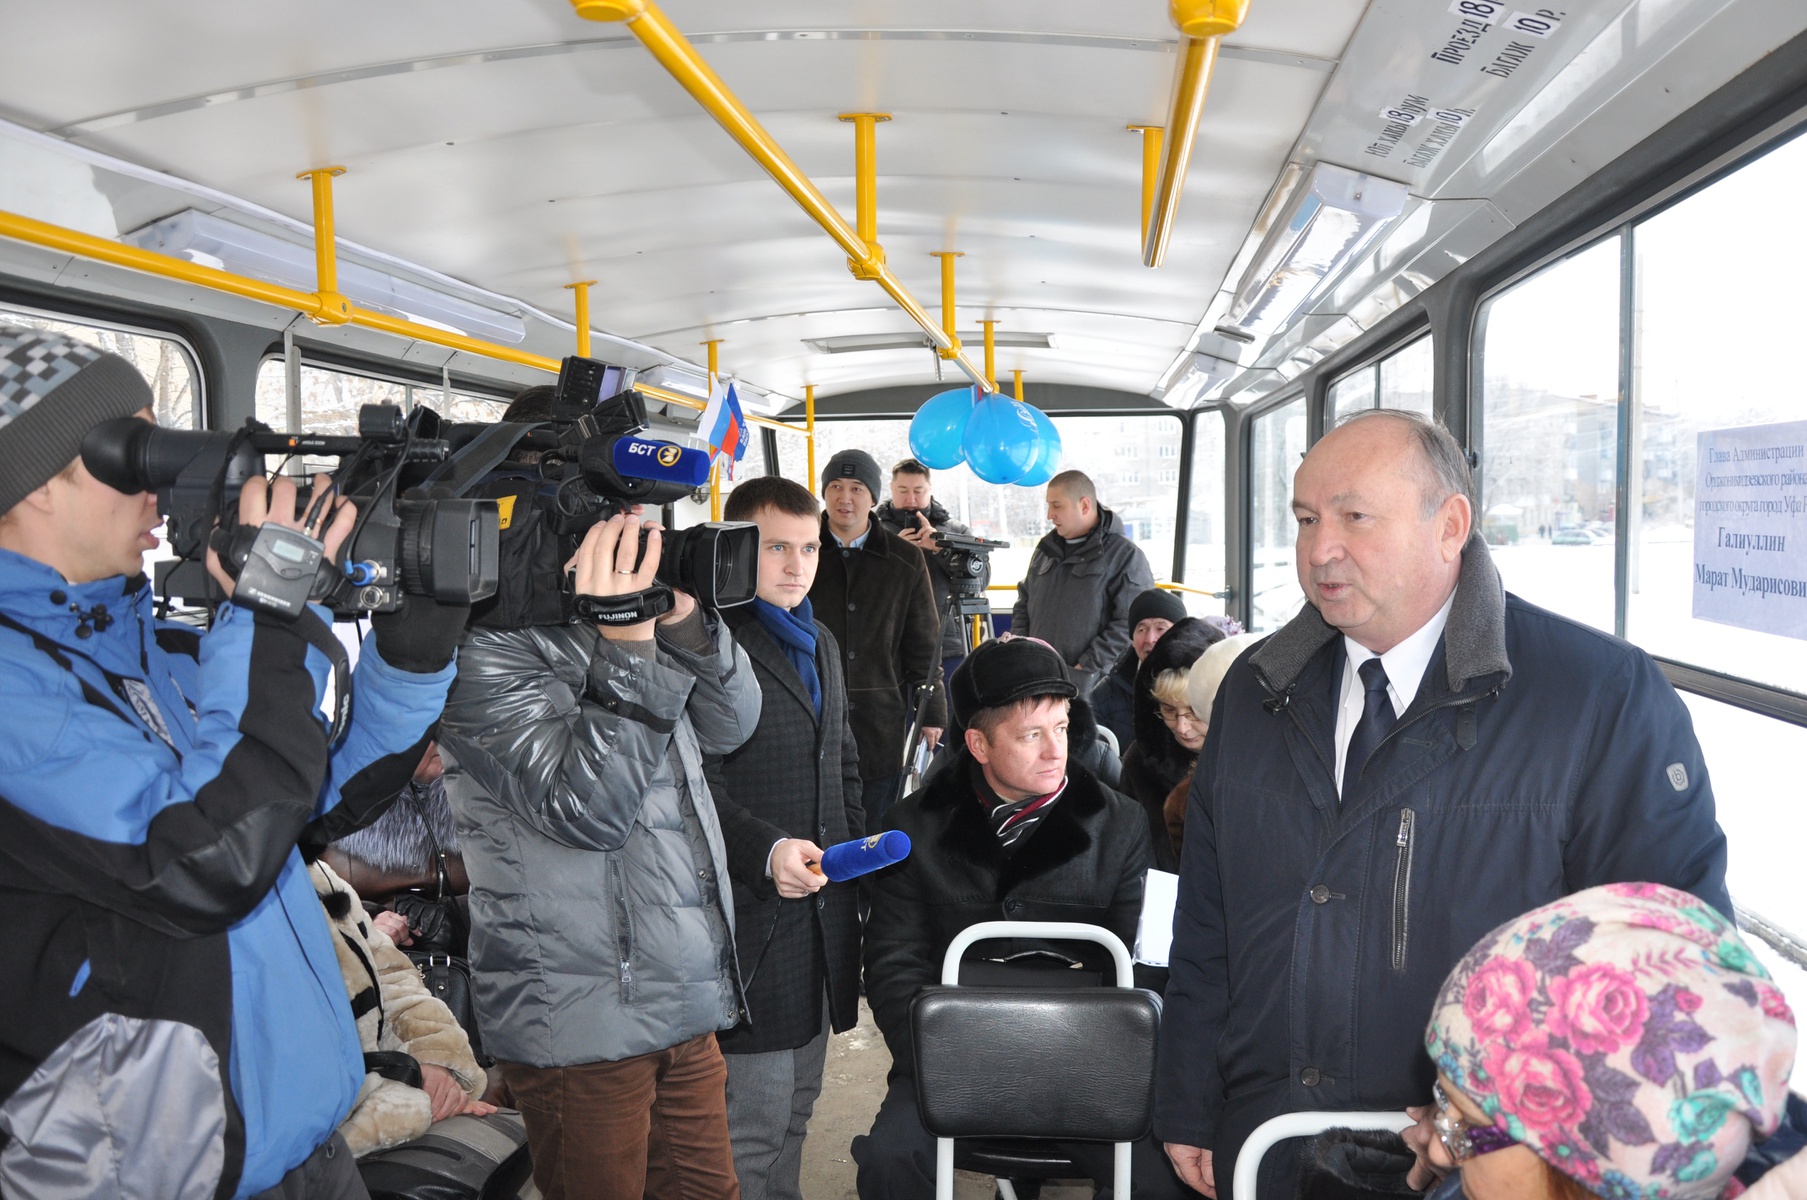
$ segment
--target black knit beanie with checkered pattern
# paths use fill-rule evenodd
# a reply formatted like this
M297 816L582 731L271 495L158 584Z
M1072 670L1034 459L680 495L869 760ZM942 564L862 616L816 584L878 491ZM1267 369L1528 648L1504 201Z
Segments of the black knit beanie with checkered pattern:
M0 323L0 515L10 510L23 498L52 479L78 456L85 433L103 421L132 414L155 403L144 377L125 359L57 333Z

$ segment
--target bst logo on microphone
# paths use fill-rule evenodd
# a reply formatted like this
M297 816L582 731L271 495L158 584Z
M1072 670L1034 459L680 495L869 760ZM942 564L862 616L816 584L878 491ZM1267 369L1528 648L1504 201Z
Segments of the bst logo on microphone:
M635 438L630 440L626 448L630 455L636 457L652 457L662 466L669 468L675 466L681 458L683 448L675 444Z
M613 445L612 456L614 468L625 476L678 482L697 487L707 481L711 458L704 452L675 443L656 439L629 436L620 438Z

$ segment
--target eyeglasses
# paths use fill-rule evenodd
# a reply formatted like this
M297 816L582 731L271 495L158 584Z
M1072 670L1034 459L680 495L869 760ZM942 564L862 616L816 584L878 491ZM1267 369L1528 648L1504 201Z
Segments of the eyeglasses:
M1441 1141L1451 1158L1458 1166L1471 1158L1503 1149L1516 1144L1512 1138L1497 1127L1469 1125L1454 1107L1440 1083L1434 1083L1433 1089L1438 1111L1433 1121Z
M1203 724L1193 709L1189 707L1178 707L1164 703L1159 703L1157 707L1160 717L1166 722L1170 724L1176 723L1183 718L1188 720L1195 724Z

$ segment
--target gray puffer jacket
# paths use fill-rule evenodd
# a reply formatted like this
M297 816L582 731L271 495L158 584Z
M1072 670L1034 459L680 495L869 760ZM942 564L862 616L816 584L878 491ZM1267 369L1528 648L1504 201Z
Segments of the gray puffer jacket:
M476 630L466 640L439 736L470 881L471 953L476 1010L487 1049L501 1059L546 1067L621 1060L734 1026L744 1005L734 962L724 843L702 769L703 754L727 754L746 740L757 724L762 694L746 658L725 627L695 618L661 630L657 645L610 642L586 624L518 630Z
M1070 545L1056 532L1049 532L1036 547L1012 611L1012 632L1049 642L1072 667L1081 695L1088 695L1100 676L1110 671L1132 643L1127 614L1134 599L1154 585L1151 567L1143 552L1122 533L1123 525L1114 512L1100 505L1098 522L1087 536Z

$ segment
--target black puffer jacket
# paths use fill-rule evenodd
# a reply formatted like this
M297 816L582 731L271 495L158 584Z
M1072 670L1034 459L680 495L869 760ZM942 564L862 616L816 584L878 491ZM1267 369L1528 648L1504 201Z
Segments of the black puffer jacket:
M1012 612L1012 632L1041 639L1055 647L1070 666L1076 666L1075 681L1082 695L1088 695L1099 677L1113 666L1132 642L1127 613L1135 598L1155 585L1151 567L1141 549L1124 534L1122 521L1110 509L1099 506L1097 523L1089 534L1070 546L1057 532L1050 532L1037 544Z
M960 621L947 619L949 577L938 555L925 550L924 555L929 570L936 610L942 617L941 652L942 659L964 657L967 645L967 634ZM907 528L914 528L915 510L900 510L888 500L874 509L874 514L888 531L898 534ZM934 531L971 536L971 530L967 524L955 520L939 502L932 499L925 514Z
M1197 755L1180 744L1161 718L1152 689L1154 681L1165 670L1187 671L1211 644L1224 639L1220 628L1193 617L1174 624L1156 643L1136 673L1133 695L1135 741L1124 754L1120 787L1141 804L1148 817L1156 869L1177 872L1177 856L1168 833L1164 812L1165 799L1192 769Z
M1133 949L1149 858L1146 825L1133 801L1099 784L1084 768L1069 764L1068 789L1010 855L1006 854L991 828L973 779L981 773L964 747L953 765L926 786L890 807L884 825L908 833L913 848L909 858L870 877L871 910L864 950L867 994L898 1073L912 1073L909 1004L922 986L940 981L943 954L955 935L977 921L1081 921L1108 928ZM1002 958L1043 947L1079 960L1114 980L1108 953L1091 944L995 940L977 943L968 958Z

